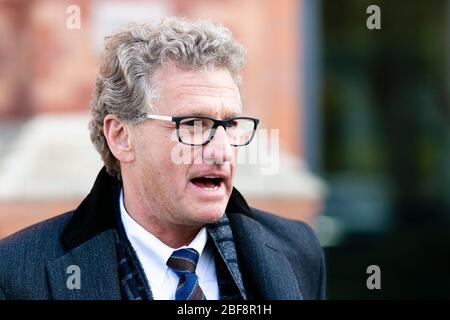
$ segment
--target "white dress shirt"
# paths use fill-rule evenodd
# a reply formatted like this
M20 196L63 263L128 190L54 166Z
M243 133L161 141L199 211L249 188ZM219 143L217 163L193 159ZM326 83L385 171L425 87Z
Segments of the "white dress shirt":
M189 245L174 249L166 245L136 222L128 213L124 205L122 188L120 196L120 204L121 218L126 234L138 257L150 286L155 300L175 300L175 292L180 278L171 270L167 267L166 263L173 251L183 248L194 248L199 254L199 260L197 264L196 273L199 279L199 284L205 296L209 300L220 300L219 291L216 272L213 249L207 239L207 229L203 227Z

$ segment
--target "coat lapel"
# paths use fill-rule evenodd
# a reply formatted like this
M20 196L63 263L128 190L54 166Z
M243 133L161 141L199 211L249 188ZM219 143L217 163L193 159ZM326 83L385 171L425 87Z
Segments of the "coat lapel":
M303 299L301 291L291 265L279 246L275 241L271 241L271 236L261 227L257 221L247 215L237 213L233 213L228 215L233 232L240 265L247 285L247 289L252 299L275 300L299 300Z
M70 251L61 257L48 263L47 268L47 272L53 299L70 300L74 299L89 300L106 300L121 299L117 267L117 259L115 245L114 231L111 229L99 234ZM75 275L74 271L68 271L69 266L75 266L79 267L80 285L79 289L67 285L69 277Z

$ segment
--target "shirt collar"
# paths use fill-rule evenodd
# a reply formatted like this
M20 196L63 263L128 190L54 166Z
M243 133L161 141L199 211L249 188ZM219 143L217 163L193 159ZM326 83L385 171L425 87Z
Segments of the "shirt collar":
M138 256L143 268L151 274L149 281L153 282L156 286L161 287L168 269L166 262L175 250L183 248L193 248L201 255L205 248L207 241L207 231L205 227L203 227L189 245L174 249L166 245L136 222L128 213L124 205L124 193L122 188L120 195L120 209L121 219L127 236Z

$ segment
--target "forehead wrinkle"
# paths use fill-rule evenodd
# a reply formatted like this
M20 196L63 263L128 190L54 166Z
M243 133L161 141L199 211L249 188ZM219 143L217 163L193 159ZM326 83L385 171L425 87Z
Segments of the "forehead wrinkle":
M234 95L214 96L202 94L194 94L185 92L170 96L166 96L162 101L160 98L158 105L161 103L173 106L178 106L177 114L190 115L195 115L188 112L190 110L196 113L202 113L206 116L210 116L213 114L226 114L237 115L241 114L243 109L241 97L240 95ZM218 98L221 100L216 100ZM207 98L203 99L200 98Z
M242 101L240 95L231 94L224 94L218 95L203 93L180 92L173 97L182 101L187 100L184 104L189 105L193 104L194 105L206 105L209 103L206 101L200 101L196 98L210 98L215 99L213 98L225 99L230 102L234 102L231 105L236 101L239 108L242 108ZM225 104L230 105L230 103L225 103L225 101L216 101L212 100L213 104L220 102L221 107L225 107Z

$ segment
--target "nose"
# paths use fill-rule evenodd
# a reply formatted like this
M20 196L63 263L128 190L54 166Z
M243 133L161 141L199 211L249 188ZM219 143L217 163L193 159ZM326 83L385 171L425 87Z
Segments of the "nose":
M213 138L203 149L203 158L207 163L222 164L227 161L231 161L233 154L233 150L231 146L226 132L224 128L221 126L217 128Z

